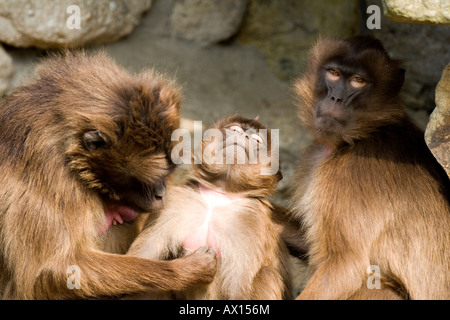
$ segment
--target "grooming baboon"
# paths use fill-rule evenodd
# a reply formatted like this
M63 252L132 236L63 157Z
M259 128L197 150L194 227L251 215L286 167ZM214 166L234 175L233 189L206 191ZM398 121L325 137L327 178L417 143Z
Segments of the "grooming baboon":
M312 276L299 299L385 298L450 299L450 196L449 179L425 145L423 134L411 121L400 104L398 94L404 80L404 71L397 60L391 59L379 41L370 37L355 37L344 40L322 39L311 50L305 75L296 83L295 88L300 97L299 116L313 134L313 142L303 155L294 180L296 184L293 199L294 217L305 226ZM382 286L380 290L367 288L368 266L379 266Z
M103 54L66 53L49 59L41 65L34 80L18 88L0 104L0 281L0 294L2 298L15 299L105 298L143 291L153 288L180 290L189 285L211 281L215 271L215 255L209 252L198 252L184 258L172 261L155 261L117 254L125 253L137 233L135 220L139 214L160 207L166 180L173 167L170 160L171 134L179 125L180 94L175 83L151 71L145 71L136 76L129 75ZM80 271L80 289L71 288L66 283L71 273L67 274L68 266L76 265Z
M275 299L290 298L292 294L287 250L280 238L277 227L273 220L273 206L267 199L275 190L281 175L279 171L274 174L260 174L269 168L270 164L259 159L253 165L249 159L261 149L272 150L270 135L260 134L260 130L265 128L259 121L233 116L221 120L214 127L220 133L212 139L203 142L203 150L215 150L211 159L204 152L203 164L194 164L190 172L190 179L185 184L168 188L167 203L158 215L149 216L146 227L131 246L128 254L153 259L166 259L182 256L189 252L206 245L213 248L218 256L218 271L211 285L197 287L175 293L176 298L195 299ZM233 164L217 161L216 155L232 154ZM242 152L246 159L240 164L236 163L237 152Z

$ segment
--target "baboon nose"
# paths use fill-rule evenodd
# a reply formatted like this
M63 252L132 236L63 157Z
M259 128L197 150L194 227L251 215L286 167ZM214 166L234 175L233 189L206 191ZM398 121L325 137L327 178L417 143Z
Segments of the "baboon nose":
M342 103L343 101L343 99L342 98L338 98L333 96L331 98L332 101L338 103Z

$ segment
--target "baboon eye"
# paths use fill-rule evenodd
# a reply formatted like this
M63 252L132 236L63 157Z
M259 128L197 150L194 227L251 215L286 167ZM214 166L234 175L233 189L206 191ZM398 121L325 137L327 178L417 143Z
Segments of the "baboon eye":
M334 69L328 69L326 73L328 79L333 80L331 81L336 81L340 79L340 74L338 70Z
M166 186L164 182L159 183L161 184L156 185L154 192L155 194L155 199L158 200L162 200L166 193Z
M237 125L233 125L228 128L231 130L239 133L243 133L245 131L242 129L243 128Z
M106 147L110 144L106 136L101 132L97 130L92 130L94 131L88 131L83 134L83 143L84 147L88 150L95 150Z
M251 134L250 137L252 139L258 143L259 144L263 143L263 141L262 137L255 133L253 134Z
M350 83L352 87L356 88L360 88L366 85L367 83L362 77L358 76L354 76L351 80Z

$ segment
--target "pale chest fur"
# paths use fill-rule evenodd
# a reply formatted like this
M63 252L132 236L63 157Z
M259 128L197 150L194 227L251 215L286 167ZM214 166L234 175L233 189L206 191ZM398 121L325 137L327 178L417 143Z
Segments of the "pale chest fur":
M202 210L197 211L194 218L196 227L190 230L190 233L183 239L182 244L183 248L189 251L194 251L203 246L208 246L212 248L220 255L221 250L217 235L220 231L218 230L231 224L233 219L237 219L237 216L233 216L235 208L239 207L239 202L244 203L246 199L238 197L233 197L223 193L218 192L208 188L200 186L199 191L201 197L201 201L206 205Z

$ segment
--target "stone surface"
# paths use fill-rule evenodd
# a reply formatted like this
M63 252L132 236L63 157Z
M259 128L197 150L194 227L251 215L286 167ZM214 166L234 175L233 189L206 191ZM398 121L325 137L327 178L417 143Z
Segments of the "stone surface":
M0 0L0 40L10 45L20 47L36 47L43 48L56 47L65 45L72 46L86 45L92 43L105 43L114 41L130 33L138 23L141 16L151 5L151 0L60 0L56 1L38 0ZM76 12L67 9L73 5L79 6L79 29L74 28L74 19Z
M441 80L439 82L436 88L436 107L430 117L430 120L426 130L425 137L427 144L435 157L445 170L450 178L450 63L443 71Z
M173 29L176 35L182 38L195 41L205 45L219 42L228 39L234 35L240 26L245 13L248 1L244 0L210 1L212 0L181 0L176 2L171 15L171 21Z
M1 45L0 46L0 95L1 97L6 90L7 90L9 82L10 76L12 75L13 69L13 65L11 57L8 55Z
M393 58L402 60L406 71L405 78L405 83L401 92L401 96L405 106L411 109L418 110L425 110L430 114L435 106L435 88L441 76L442 71L449 62L450 52L450 26L403 23L391 20L381 14L381 29L377 30L364 30L370 32L382 41L386 49ZM373 5L378 5L381 9L382 4L380 0L366 0L366 6Z
M309 1L287 0L250 0L248 11L238 38L244 43L254 45L263 51L267 62L272 71L281 79L290 80L303 71L306 61L306 55L311 46L317 39L319 34L323 36L329 35L334 36L349 36L357 32L358 20L358 1L336 0Z
M450 1L432 0L383 0L383 6L384 14L389 18L399 22L416 23L439 24L450 25Z

